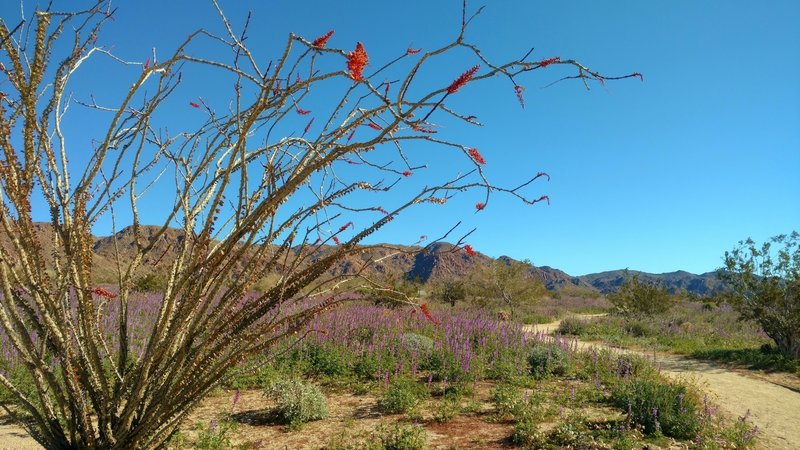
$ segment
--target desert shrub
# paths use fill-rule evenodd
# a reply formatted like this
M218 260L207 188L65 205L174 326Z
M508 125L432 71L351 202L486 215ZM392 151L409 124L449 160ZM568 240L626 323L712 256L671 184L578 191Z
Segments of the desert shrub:
M445 396L442 400L436 403L433 410L433 420L440 423L445 423L450 421L457 417L461 411L460 401L458 396Z
M518 415L522 406L523 401L523 397L518 387L504 383L496 385L490 392L490 399L495 409L496 414L501 418L512 418Z
M788 235L775 236L759 248L751 239L740 241L738 247L731 251L725 253L725 268L718 272L719 277L728 284L729 291L725 297L741 315L743 319L756 321L768 336L774 340L779 351L786 357L800 359L800 233L795 231ZM773 244L783 247L776 251L772 248Z
M658 331L650 324L644 321L635 319L631 319L625 323L624 328L625 332L630 335L634 337L649 337L658 334Z
M616 311L624 315L643 315L647 316L664 312L670 309L675 300L660 283L651 283L640 281L637 274L632 277L627 279L619 288L617 292L607 296L608 300L612 303Z
M531 418L523 418L522 420L518 420L514 425L511 440L514 444L529 446L532 448L538 448L547 442L545 434L538 429L538 421Z
M434 345L434 341L430 337L419 334L413 333L404 333L402 336L402 344L410 350L415 351L428 352L433 350Z
M568 373L572 363L570 353L557 343L538 343L531 349L527 359L530 370L532 375L538 378L545 378L554 375L564 375Z
M557 330L558 333L564 335L579 335L583 333L586 327L586 321L578 318L572 317L567 317L561 321Z
M424 428L419 425L404 425L399 423L395 423L391 425L381 425L377 430L380 442L383 450L424 450L427 446L427 434Z
M164 274L156 273L150 273L139 277L134 280L133 289L139 292L164 292L167 286L167 279Z
M649 379L633 379L626 382L617 383L612 389L612 399L616 406L627 413L629 421L633 424L641 426L646 434L662 433L666 436L682 439L694 438L701 427L701 420L699 414L699 400L697 393L681 382L677 382Z
M197 424L195 428L198 432L198 436L197 440L194 444L193 448L199 450L223 450L231 448L231 433L236 431L238 427L238 423L229 419L213 419L207 427L201 424Z
M392 380L379 401L380 406L386 413L406 413L412 411L422 400L426 398L429 394L425 386L412 379L405 377L399 377Z
M348 358L344 351L333 346L313 345L306 346L307 357L310 364L311 375L341 376L350 373Z
M278 402L271 412L277 422L296 427L310 421L319 420L327 417L327 400L318 386L298 380L280 380L268 387L265 392L266 396Z

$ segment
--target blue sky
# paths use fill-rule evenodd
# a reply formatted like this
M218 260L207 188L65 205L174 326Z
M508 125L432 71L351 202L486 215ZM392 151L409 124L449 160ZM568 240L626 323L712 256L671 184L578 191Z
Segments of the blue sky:
M800 227L800 51L800 3L793 1L750 2L742 1L599 2L593 1L491 1L468 29L467 40L480 46L489 59L500 61L520 56L533 46L538 57L574 58L609 76L641 72L645 80L629 79L587 89L575 81L544 87L572 71L555 65L519 80L525 86L526 109L521 110L509 84L499 79L465 87L452 104L477 115L485 127L465 129L460 137L481 150L487 160L487 175L498 184L511 184L541 170L550 173L552 181L534 185L530 195L548 194L553 204L528 207L503 196L493 196L486 209L475 215L473 205L483 197L479 192L462 195L442 208L425 207L410 211L373 238L373 242L411 243L421 234L437 236L462 219L462 231L478 228L467 240L476 250L492 256L505 255L559 268L573 275L624 268L660 273L682 269L697 273L717 269L723 253L748 236L759 241ZM276 57L290 31L311 39L335 28L330 45L347 49L362 40L374 63L392 58L409 46L429 49L449 41L459 29L460 0L386 2L380 1L221 1L236 26L250 8L254 11L249 43L264 60ZM220 30L209 1L115 1L116 19L104 29L100 42L121 57L144 61L152 48L166 56L186 34L202 26ZM76 91L111 92L134 79L105 73L100 64L92 77L76 82ZM445 84L477 61L462 53L461 57L433 67L424 80ZM13 0L0 4L0 12L9 24L20 16ZM215 85L201 79L187 82L206 97ZM56 1L56 10L70 3ZM482 4L473 1L471 11Z

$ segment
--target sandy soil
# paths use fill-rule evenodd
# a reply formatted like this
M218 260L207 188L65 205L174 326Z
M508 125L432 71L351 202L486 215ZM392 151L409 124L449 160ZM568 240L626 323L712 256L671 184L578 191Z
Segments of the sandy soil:
M800 450L800 392L786 386L785 376L781 374L761 374L753 375L744 371L731 369L726 367L681 356L624 349L616 349L622 352L638 353L655 360L658 366L669 376L693 379L711 395L722 410L732 417L740 417L750 410L750 420L760 428L760 448L772 450ZM551 334L558 328L560 321L527 327L532 332ZM579 347L586 348L593 346L609 347L603 343L593 342L579 342Z

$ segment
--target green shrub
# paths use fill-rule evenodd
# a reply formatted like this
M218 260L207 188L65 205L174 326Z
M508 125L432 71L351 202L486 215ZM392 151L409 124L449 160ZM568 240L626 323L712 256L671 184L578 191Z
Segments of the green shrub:
M319 345L309 345L306 349L307 354L311 367L312 375L342 376L350 373L347 356L339 349L327 346Z
M198 438L193 448L201 450L221 450L231 448L231 444L230 433L236 430L238 424L234 421L227 419L221 420L215 419L210 422L208 427L198 424L194 427L198 432Z
M497 384L490 392L490 399L495 409L496 414L502 418L513 418L519 414L523 401L523 397L519 389L515 386L508 384Z
M406 413L411 411L424 399L430 395L425 386L412 379L404 377L398 377L391 381L388 387L383 394L379 402L381 408L388 413Z
M419 425L403 425L399 423L394 423L393 425L387 426L382 424L378 429L379 439L382 446L383 450L424 450L427 446L427 435L425 429Z
M272 411L274 419L278 422L295 427L307 422L327 418L327 401L324 395L316 385L305 383L299 380L279 380L266 389L266 396L278 402Z
M434 421L441 423L445 423L450 421L457 417L461 410L460 402L457 396L446 396L434 406L433 417Z
M670 295L660 282L650 282L640 281L638 275L634 275L624 281L617 292L607 296L608 300L613 304L617 312L626 315L637 315L650 316L656 314L662 313L670 309L677 299Z
M612 389L612 398L617 407L626 412L631 423L642 426L645 434L655 434L659 432L666 436L682 439L694 438L701 427L701 422L699 414L699 400L697 394L683 383L658 380L642 379L633 379L630 381L617 383Z
M571 356L569 352L556 343L537 343L532 349L527 358L530 369L532 375L538 378L545 378L554 375L562 376L568 373L571 367Z
M165 292L167 285L167 278L164 274L150 273L139 277L134 280L133 287L134 290L140 292Z
M557 332L562 335L581 335L585 331L587 324L584 320L573 317L567 317L560 322Z

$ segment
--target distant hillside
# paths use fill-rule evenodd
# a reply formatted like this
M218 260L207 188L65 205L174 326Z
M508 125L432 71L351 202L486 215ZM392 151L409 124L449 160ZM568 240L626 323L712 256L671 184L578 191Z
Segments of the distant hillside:
M631 270L615 270L576 277L604 294L615 292L627 277L637 275L641 281L652 283L659 282L671 293L685 291L700 295L709 295L721 289L722 285L718 279L715 272L710 272L698 275L683 271L679 271L660 274L655 274Z
M433 244L424 250L418 246L403 247L389 244L368 249L361 253L347 256L327 272L330 276L353 274L361 270L367 275L376 277L391 276L426 282L448 276L467 277L476 265L489 264L493 259L480 253L470 258L463 250L445 242ZM618 270L578 276L572 276L558 269L547 266L532 266L531 271L551 291L576 289L604 294L615 292L625 280L626 270ZM95 238L93 249L95 254L94 273L99 282L114 282L115 276L117 256L124 266L134 257L136 245L131 227L126 227L113 236ZM631 270L626 272L628 277L637 274L642 281L651 282L661 281L670 292L686 291L700 295L708 295L721 288L714 272L697 275L683 271L661 274L653 274ZM165 271L183 244L184 238L182 231L175 229L167 229L157 242L153 244L154 250L143 262L139 275ZM52 240L52 227L45 223L36 223L36 231L47 252L51 252L49 244ZM332 251L333 247L323 246L318 253L306 258L305 264L309 264ZM146 241L158 231L160 227L150 226L141 226L141 236ZM0 245L9 246L8 238L0 233ZM500 256L500 260L512 260L506 256Z

